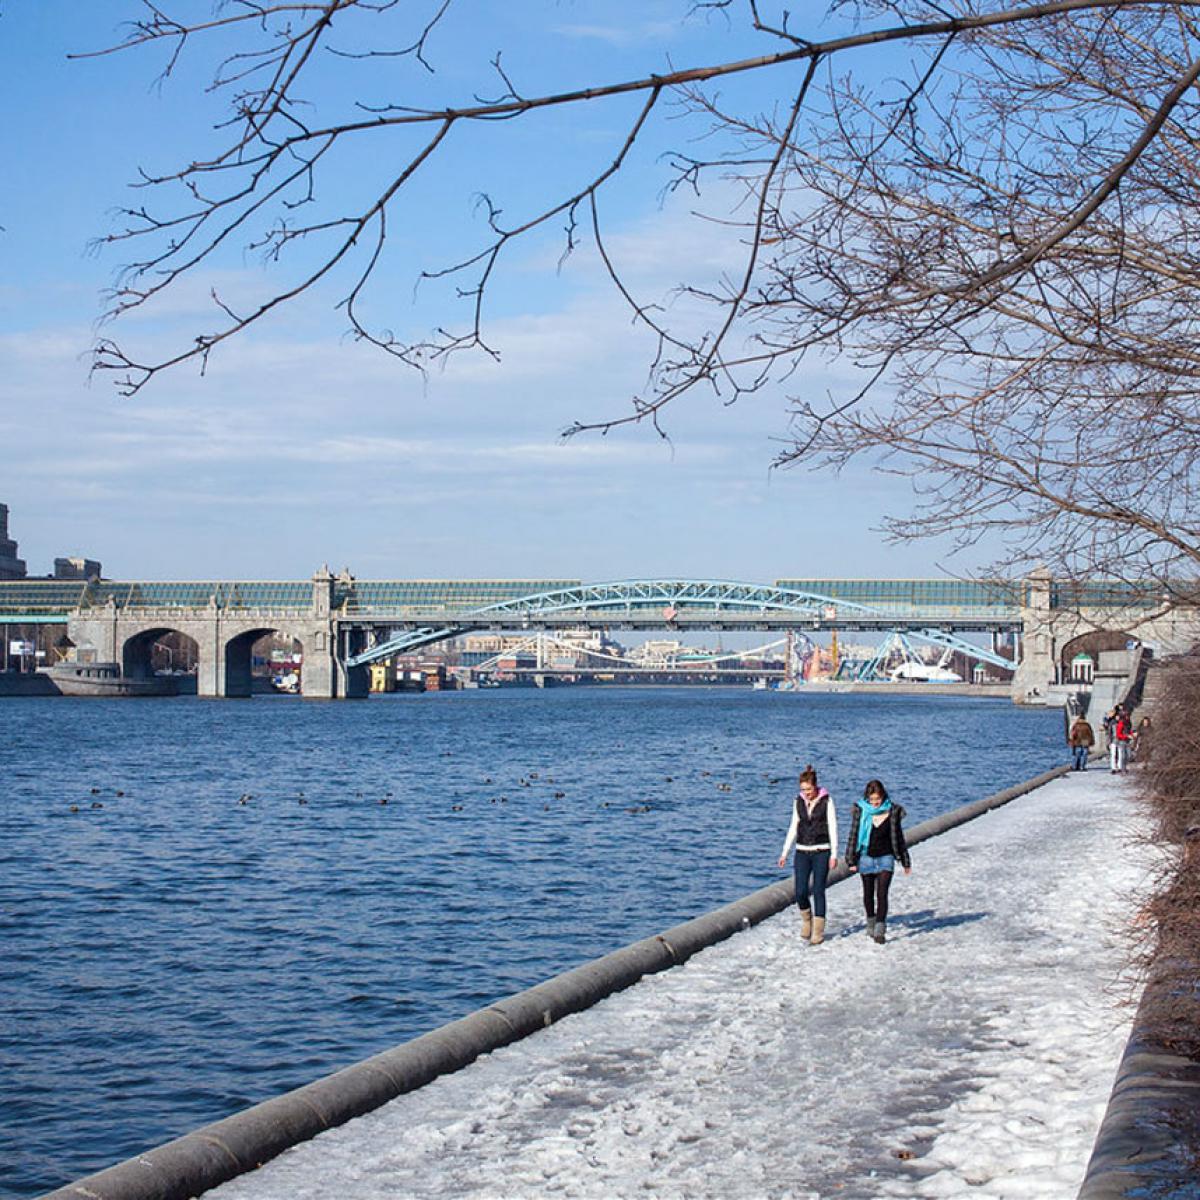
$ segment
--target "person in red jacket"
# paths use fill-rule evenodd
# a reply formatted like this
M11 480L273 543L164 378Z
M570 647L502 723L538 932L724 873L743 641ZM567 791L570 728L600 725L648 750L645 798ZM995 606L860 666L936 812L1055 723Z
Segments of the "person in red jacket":
M1129 746L1133 735L1132 724L1127 710L1122 706L1118 706L1113 732L1113 737L1110 749L1110 773L1127 772Z

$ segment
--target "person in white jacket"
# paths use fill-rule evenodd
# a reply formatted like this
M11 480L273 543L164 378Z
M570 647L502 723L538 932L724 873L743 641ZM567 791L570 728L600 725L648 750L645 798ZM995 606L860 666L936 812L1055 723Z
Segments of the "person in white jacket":
M837 865L835 848L838 843L836 808L828 792L819 786L815 769L809 763L799 777L799 793L795 798L791 821L777 865L786 867L788 853L794 849L795 898L801 917L801 937L815 946L823 943L826 920L826 884L829 870Z

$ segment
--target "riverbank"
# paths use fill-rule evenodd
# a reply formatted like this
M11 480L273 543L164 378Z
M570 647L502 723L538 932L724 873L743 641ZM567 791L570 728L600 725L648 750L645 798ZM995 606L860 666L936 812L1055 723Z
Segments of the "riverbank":
M914 873L893 886L892 940L883 948L864 937L854 879L831 890L829 942L819 949L802 944L790 911L598 1005L293 1150L256 1172L206 1193L213 1200L268 1200L336 1195L347 1198L604 1196L819 1197L1067 1197L1083 1177L1132 1018L1131 987L1120 982L1134 906L1130 896L1145 874L1139 855L1111 853L1135 828L1127 780L1097 770L1067 776L914 850Z
M1012 699L1011 684L942 683L821 681L809 681L799 690L814 693L838 693L904 696L954 696L962 698L981 698ZM58 696L62 694L49 676L41 671L29 673L0 672L0 697L37 696ZM706 688L744 686L707 681L701 682L678 681L631 684L627 682L599 685L606 687L668 687ZM197 688L195 675L178 677L179 695L195 695ZM274 694L275 690L267 679L255 677L254 690L256 695Z
M929 695L1003 699L1009 700L1013 699L1012 685L1008 683L927 682L822 680L805 682L804 687L805 691L874 695L925 696Z

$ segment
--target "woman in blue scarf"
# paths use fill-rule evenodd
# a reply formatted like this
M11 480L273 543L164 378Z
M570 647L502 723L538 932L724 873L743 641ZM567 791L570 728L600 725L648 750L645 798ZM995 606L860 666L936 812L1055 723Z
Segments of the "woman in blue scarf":
M867 934L880 944L885 943L888 911L888 896L897 858L901 863L906 875L911 874L911 864L902 827L905 810L891 801L882 782L874 778L866 784L863 798L857 801L852 811L845 857L850 870L859 872L862 882Z

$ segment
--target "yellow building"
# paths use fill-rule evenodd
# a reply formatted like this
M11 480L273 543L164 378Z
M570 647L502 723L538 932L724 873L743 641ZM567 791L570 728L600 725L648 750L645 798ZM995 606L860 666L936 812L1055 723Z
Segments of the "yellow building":
M391 659L370 664L370 692L375 693L383 693L395 691L395 673Z

